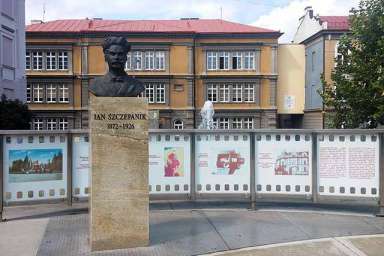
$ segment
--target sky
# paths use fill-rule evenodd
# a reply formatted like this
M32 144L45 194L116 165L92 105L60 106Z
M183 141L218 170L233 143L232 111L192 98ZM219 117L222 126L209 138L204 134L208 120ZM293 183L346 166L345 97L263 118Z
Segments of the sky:
M59 19L97 18L110 19L129 19L133 20L142 19L177 19L189 17L211 19L216 19L220 18L231 21L270 29L279 30L285 34L279 38L279 43L287 43L292 40L298 25L299 19L304 13L305 6L312 6L315 14L324 15L348 15L350 9L358 6L359 0L155 0L67 0L25 0L26 4L26 23L28 24L34 19L47 21Z

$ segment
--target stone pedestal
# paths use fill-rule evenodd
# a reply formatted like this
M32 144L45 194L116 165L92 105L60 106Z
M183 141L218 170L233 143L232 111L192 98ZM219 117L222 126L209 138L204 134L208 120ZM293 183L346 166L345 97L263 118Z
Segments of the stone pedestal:
M96 97L90 94L90 142L91 176L90 219L90 243L92 251L107 250L145 246L149 245L149 206L148 183L148 105L146 99L129 97Z

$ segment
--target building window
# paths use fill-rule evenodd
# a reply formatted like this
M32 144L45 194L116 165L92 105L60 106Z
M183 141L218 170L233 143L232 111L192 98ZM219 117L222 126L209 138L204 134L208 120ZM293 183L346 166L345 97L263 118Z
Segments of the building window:
M67 84L61 84L63 85L59 85L58 88L59 102L62 103L68 103L69 101L69 88Z
M59 121L59 129L62 130L67 130L68 128L68 119L66 118L60 118Z
M132 56L131 52L128 52L127 55L127 61L125 67L126 70L131 70L132 66Z
M232 69L236 70L237 69L242 69L242 53L240 52L236 52L232 53Z
M28 51L26 51L26 70L30 70L31 68L31 53Z
M35 84L33 87L33 101L36 103L42 103L43 101L44 95L43 86L39 84Z
M232 102L242 102L242 85L240 84L234 84L232 88L233 89L232 94Z
M36 130L43 130L43 119L39 118L35 118L34 120L33 118L33 129Z
M157 84L156 89L156 103L165 103L165 84Z
M210 70L216 70L217 68L217 52L207 52L207 69Z
M155 85L153 84L146 84L145 87L146 87L145 90L145 96L148 100L148 103L154 103L155 101Z
M54 52L47 52L46 55L46 69L49 70L56 70L56 53Z
M43 56L42 52L38 51L37 52L33 52L33 69L36 70L42 70L43 64Z
M254 102L254 85L252 84L245 84L244 87L244 101L247 102Z
M155 70L165 70L165 52L163 51L157 51L155 57Z
M207 99L212 102L217 102L218 100L218 85L210 84L209 84L207 88Z
M178 119L174 121L173 124L173 128L175 129L182 130L183 128L183 121L182 121Z
M134 56L134 69L137 70L141 70L142 68L142 52L138 51L135 51Z
M220 96L220 100L218 101L223 102L229 102L230 92L229 85L227 84L220 84L219 86Z
M311 71L314 71L315 69L315 59L316 53L314 50L311 55Z
M242 129L242 119L240 118L233 118L232 124L232 128L235 129Z
M47 130L56 130L57 128L57 120L54 118L48 118L47 121Z
M32 99L32 95L31 86L30 84L27 84L26 89L26 102L29 103L30 103Z
M153 70L154 68L154 57L155 55L153 51L146 51L145 54L145 69L148 70Z
M253 118L244 118L244 128L247 129L253 129Z
M228 70L229 68L229 53L227 52L220 52L219 63L219 69L221 69Z
M59 52L58 55L59 64L58 67L59 65L59 70L67 70L68 68L68 52L64 51L63 52Z
M49 103L55 103L57 99L57 90L56 85L50 84L48 86L47 84L46 91L46 101Z
M218 121L218 125L219 129L229 129L229 118L219 118Z
M255 56L254 52L245 52L244 65L244 69L249 70L251 70L255 69Z

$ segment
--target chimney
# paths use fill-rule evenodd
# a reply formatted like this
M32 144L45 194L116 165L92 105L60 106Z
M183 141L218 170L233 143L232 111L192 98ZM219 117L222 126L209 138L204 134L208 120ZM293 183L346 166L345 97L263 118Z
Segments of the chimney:
M31 23L32 25L36 24L40 24L45 23L41 20L31 20Z
M313 17L313 10L312 6L308 6L303 10L305 10L305 14L307 14L308 13L311 20Z

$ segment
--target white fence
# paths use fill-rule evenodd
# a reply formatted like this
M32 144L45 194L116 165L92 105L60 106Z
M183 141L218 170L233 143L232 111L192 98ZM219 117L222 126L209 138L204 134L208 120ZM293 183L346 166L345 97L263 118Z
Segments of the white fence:
M382 193L380 189L380 177L384 177L383 172L383 130L217 130L213 131L191 130L151 130L149 136L149 192L153 199L167 199L179 196L193 200L197 198L230 196L248 199L254 202L258 197L269 196L299 196L316 201L325 198L355 198L380 201ZM0 131L0 171L2 199L5 204L29 201L57 199L67 199L70 204L74 198L88 197L90 191L89 184L89 143L86 129L65 132L51 131Z

